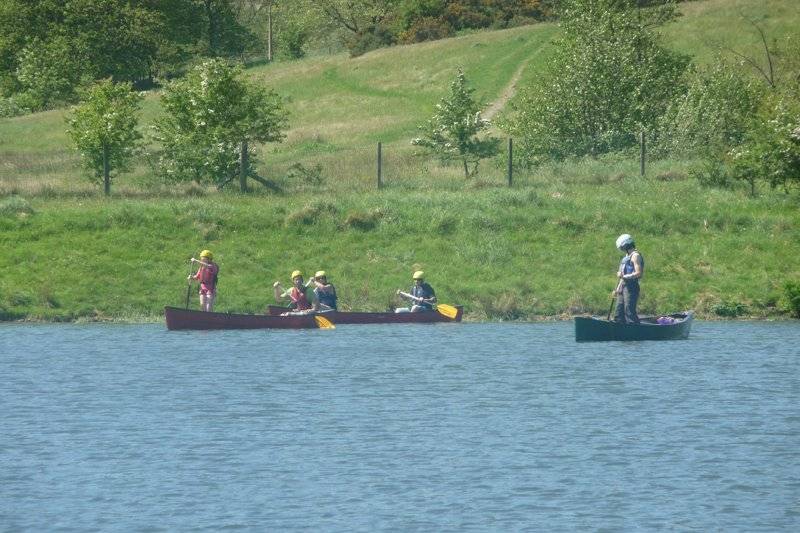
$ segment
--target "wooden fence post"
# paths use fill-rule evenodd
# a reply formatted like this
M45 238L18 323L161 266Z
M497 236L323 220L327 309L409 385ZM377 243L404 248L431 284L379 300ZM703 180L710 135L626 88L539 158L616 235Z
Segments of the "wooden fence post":
M640 133L640 173L641 177L645 177L646 146L646 139L645 132L643 129Z
M247 141L242 141L240 147L239 177L240 185L240 191L244 193L248 192L247 183L247 179L249 168L249 160L248 145Z
M507 170L508 186L511 187L513 183L513 142L512 138L508 138L508 153Z
M104 143L102 147L103 179L104 177L104 190L105 196L110 196L110 171L109 150L108 145Z
M381 189L383 185L382 178L382 143L379 141L377 145L377 185L378 189Z

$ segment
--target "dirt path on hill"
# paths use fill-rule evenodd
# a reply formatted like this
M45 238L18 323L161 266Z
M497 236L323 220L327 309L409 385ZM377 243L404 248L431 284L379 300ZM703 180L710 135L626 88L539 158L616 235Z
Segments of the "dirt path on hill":
M524 61L518 68L498 99L488 106L482 114L483 118L491 120L501 111L509 100L516 94L517 86L525 67L527 66L528 61Z

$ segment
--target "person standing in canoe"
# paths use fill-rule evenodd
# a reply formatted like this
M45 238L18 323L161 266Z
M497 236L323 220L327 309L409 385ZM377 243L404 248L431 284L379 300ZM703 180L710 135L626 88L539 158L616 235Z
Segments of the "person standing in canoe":
M293 287L289 290L285 291L278 280L273 285L275 298L277 301L287 297L291 300L289 307L294 311L307 311L313 308L307 297L307 287L304 283L302 271L294 270L291 275Z
M337 310L337 296L335 286L328 282L326 272L322 270L316 272L310 281L314 286L314 310L320 312L333 310Z
M639 279L642 277L644 269L644 259L638 250L631 235L623 234L616 239L616 247L626 255L621 260L617 275L619 282L612 296L617 296L615 322L638 324L639 320L637 312L637 305L640 293Z
M431 285L424 281L424 271L417 271L413 273L412 278L414 284L410 294L398 290L397 294L414 302L410 308L399 308L395 310L396 313L413 312L420 312L433 311L433 306L436 302L436 297L435 292Z
M200 266L196 274L188 276L188 280L194 279L200 281L200 287L199 292L201 311L212 312L216 294L216 290L219 268L217 264L213 262L213 255L211 251L207 250L203 250L200 254L200 259L191 258L192 263L198 262Z

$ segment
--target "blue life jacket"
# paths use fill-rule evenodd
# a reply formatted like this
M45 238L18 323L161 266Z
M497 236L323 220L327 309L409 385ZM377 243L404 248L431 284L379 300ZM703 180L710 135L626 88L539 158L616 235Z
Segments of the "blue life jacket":
M412 296L428 299L435 297L435 292L433 288L427 283L423 282L418 287L416 284L412 287L411 292ZM413 304L421 307L427 310L433 310L432 304L423 302L418 302L414 301Z
M318 288L313 289L316 296L320 304L327 306L332 309L337 309L337 297L335 288L331 283L329 291L322 291Z
M635 272L635 267L634 263L632 259L632 251L631 255L627 254L621 259L620 266L623 275L627 275L631 274ZM641 274L643 275L644 271L644 258L638 250L634 251L640 255ZM638 283L638 277L633 279L626 279L624 283Z

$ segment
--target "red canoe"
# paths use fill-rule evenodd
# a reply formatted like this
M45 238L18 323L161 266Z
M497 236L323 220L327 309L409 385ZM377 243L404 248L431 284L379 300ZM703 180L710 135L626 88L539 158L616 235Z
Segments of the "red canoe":
M223 329L262 329L266 328L291 329L318 328L313 315L280 317L266 315L207 312L171 307L167 306L165 310L166 325L169 330L200 330Z
M425 323L448 322L460 322L463 314L463 306L456 306L458 312L455 318L452 319L436 311L411 313L377 312L356 312L334 311L326 312L321 315L327 318L335 324L371 324L394 323ZM290 310L285 307L269 305L268 308L268 315L276 317Z

